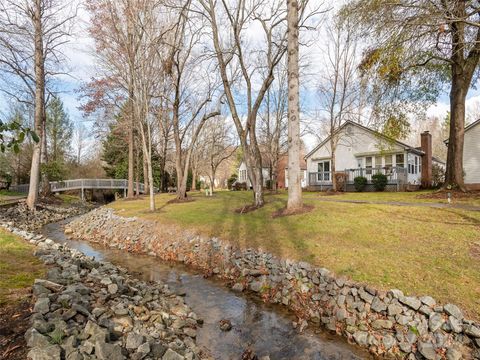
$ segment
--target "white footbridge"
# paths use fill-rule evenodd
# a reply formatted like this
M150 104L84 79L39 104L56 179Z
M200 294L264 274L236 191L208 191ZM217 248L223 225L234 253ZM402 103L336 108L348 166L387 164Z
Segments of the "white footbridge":
M125 197L128 187L128 180L124 179L75 179L73 180L67 180L50 182L51 191L55 193L67 191L80 190L82 199L84 199L84 190L91 189L96 189L123 190ZM22 193L28 193L29 188L29 184L24 184L20 185L14 185L10 186L11 190ZM139 193L145 193L145 187L143 183L138 183L138 189ZM137 183L134 181L133 187L135 192L137 189Z

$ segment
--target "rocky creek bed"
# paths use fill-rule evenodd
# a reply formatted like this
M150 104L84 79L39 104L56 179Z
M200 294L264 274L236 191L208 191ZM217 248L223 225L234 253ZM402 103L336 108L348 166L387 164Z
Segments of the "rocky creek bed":
M145 253L165 260L182 262L203 271L206 276L213 275L226 281L234 291L249 291L266 302L281 304L295 313L299 319L295 324L299 332L308 327L321 327L345 337L350 341L366 348L376 356L416 359L480 359L480 325L466 318L461 310L455 304L438 304L432 297L426 296L421 297L407 296L397 289L383 291L336 276L326 269L313 267L309 263L279 259L269 254L253 249L237 249L215 238L205 238L184 230L162 226L150 221L134 218L127 218L116 215L110 208L99 208L73 221L65 231L74 237L135 253Z
M165 284L143 282L130 276L125 269L115 266L108 262L97 261L78 251L56 243L50 239L16 228L10 222L1 224L4 228L37 246L35 254L49 266L47 279L36 279L32 289L35 301L31 318L31 326L25 334L25 339L30 350L26 356L33 360L49 360L66 359L70 360L93 359L114 360L127 359L160 359L165 360L206 359L210 358L205 349L198 348L195 343L197 328L203 321L184 303L183 298L172 292Z

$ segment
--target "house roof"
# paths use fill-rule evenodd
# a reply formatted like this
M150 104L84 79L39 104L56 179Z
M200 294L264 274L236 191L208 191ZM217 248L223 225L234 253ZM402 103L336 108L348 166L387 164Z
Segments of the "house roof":
M348 125L352 125L367 131L375 135L388 141L393 142L413 152L423 155L424 152L404 143L389 137L379 132L374 130L355 122L351 121L347 121L339 127L335 132L335 135ZM312 155L316 151L329 141L331 136L329 136L325 139L305 156L305 160Z
M465 127L465 130L464 131L466 132L476 126L480 124L480 119L479 119L474 122Z
M480 124L480 119L477 120L470 124L465 127L464 132L466 132L470 130ZM445 139L443 142L448 146L448 143L449 139Z

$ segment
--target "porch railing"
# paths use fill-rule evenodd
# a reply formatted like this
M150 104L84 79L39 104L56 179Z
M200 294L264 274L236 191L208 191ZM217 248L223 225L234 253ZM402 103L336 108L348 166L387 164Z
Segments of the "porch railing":
M366 178L370 183L372 180L372 176L376 174L382 174L387 176L388 182L390 184L395 184L400 185L406 183L407 177L407 169L403 167L394 166L396 167L384 167L364 168L346 169L343 171L337 171L337 173L344 173L345 175L347 184L353 184L355 177L361 176ZM323 186L332 184L332 172L310 172L308 174L309 186L316 186L320 185Z
M361 176L366 178L370 183L372 180L372 176L377 174L381 174L386 175L389 183L405 182L406 180L407 172L406 168L402 167L394 166L396 167L382 167L366 168L346 169L345 173L347 176L347 182L352 183L356 177Z

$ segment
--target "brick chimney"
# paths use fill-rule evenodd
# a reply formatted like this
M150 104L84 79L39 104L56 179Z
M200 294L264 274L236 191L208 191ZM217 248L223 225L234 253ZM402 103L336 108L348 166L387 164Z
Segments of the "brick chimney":
M421 183L423 188L430 188L432 185L432 137L429 131L424 131L426 132L421 133L421 149L424 153L422 160L422 164Z

